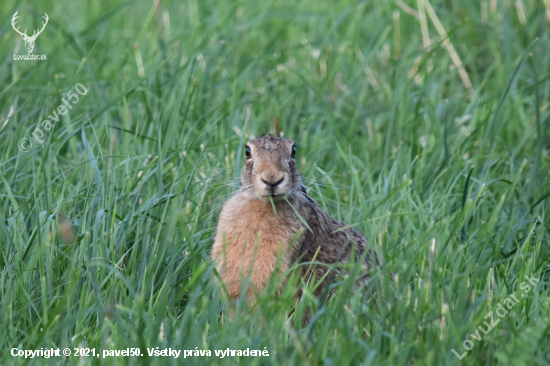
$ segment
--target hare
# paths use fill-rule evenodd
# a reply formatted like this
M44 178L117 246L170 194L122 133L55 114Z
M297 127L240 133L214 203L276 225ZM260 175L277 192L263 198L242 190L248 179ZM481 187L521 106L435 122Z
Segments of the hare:
M269 135L265 135L246 143L246 162L241 178L241 186L234 196L226 202L220 214L214 243L212 249L212 258L217 264L217 269L232 299L236 299L241 294L241 279L245 276L249 276L249 286L247 290L247 298L263 290L267 280L277 267L281 274L286 271L296 262L319 262L328 264L349 263L353 252L355 264L363 258L365 270L371 268L374 260L379 265L376 255L370 252L363 254L367 248L367 240L363 236L327 214L307 193L296 167L296 146L292 140ZM327 266L316 265L307 275L314 273L317 281L331 268ZM321 285L315 291L315 295L319 297L323 291L329 276L326 276ZM357 282L365 281L368 277L364 274ZM302 275L306 275L308 266L303 266Z

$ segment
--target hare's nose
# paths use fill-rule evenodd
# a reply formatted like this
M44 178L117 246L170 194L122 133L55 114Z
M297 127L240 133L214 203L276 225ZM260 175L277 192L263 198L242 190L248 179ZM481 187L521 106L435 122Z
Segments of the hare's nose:
M261 178L261 181L269 187L271 188L275 188L276 187L282 183L284 179L284 175L280 180L276 181L275 179L271 179L270 181L264 180L265 179Z

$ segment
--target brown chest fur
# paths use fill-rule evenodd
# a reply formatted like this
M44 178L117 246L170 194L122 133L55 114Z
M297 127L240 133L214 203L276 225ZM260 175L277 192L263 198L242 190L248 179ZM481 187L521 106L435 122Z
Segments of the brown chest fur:
M270 203L253 198L248 198L239 193L226 203L220 215L215 242L212 249L212 257L217 263L217 268L232 298L239 297L241 290L241 277L250 276L250 283L248 293L262 291L267 280L274 271L279 257L278 269L281 273L289 269L295 248L289 248L290 243L301 226L299 219L281 205L277 205L277 217Z

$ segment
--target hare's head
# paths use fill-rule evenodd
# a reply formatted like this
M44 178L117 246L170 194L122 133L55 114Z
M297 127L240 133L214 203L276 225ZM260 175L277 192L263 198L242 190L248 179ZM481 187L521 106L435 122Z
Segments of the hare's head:
M243 190L250 195L264 200L270 196L274 199L280 199L294 191L299 191L301 187L301 178L295 166L296 158L296 148L294 142L291 140L270 135L265 135L247 143L245 148L246 154L246 162L244 171L241 180Z

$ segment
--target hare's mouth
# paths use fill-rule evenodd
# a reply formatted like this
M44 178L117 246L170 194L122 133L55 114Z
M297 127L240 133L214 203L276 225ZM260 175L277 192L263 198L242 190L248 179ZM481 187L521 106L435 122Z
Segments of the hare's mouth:
M271 199L276 202L277 201L284 200L285 196L286 198L286 193L277 193L273 194L273 193L271 194L263 195L263 198L267 201L269 201Z
M279 200L283 200L286 195L288 194L287 189L280 187L274 188L276 187L272 187L270 188L266 187L259 193L267 200L272 199L275 201Z
M275 200L279 200L283 199L285 195L289 194L289 178L283 174L277 175L268 175L260 176L256 179L255 184L255 188L256 194L266 200L272 199Z
M284 200L288 193L286 189L267 189L263 188L265 189L256 190L256 196L260 198L260 199L268 202L272 200L276 202L282 200Z

